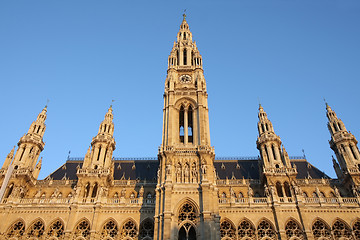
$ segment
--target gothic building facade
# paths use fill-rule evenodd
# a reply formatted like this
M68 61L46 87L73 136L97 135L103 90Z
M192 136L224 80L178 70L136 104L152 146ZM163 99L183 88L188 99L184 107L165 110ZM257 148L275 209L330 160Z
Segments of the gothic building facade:
M24 136L18 141L18 147L8 154L0 171L0 239L118 239L191 240L200 239L209 240L262 239L321 240L326 239L343 240L347 239L360 240L360 156L356 138L349 132L330 106L326 105L326 112L331 139L329 143L336 156L332 161L338 178L333 180L312 165L303 157L289 157L263 107L259 105L257 146L260 157L250 158L217 158L211 145L207 98L208 97L202 59L184 16L168 60L168 66L164 95L162 139L157 158L141 159L113 158L113 152L116 146L114 138L113 111L111 105L84 158L70 159L43 180L37 180L42 162L39 157L45 146L43 139L46 127L47 107L43 109Z

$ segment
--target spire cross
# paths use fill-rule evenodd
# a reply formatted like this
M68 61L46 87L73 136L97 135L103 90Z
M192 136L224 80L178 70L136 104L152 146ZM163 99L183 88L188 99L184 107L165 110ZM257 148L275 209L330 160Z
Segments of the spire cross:
M111 106L112 108L112 104L115 102L114 98L111 102L110 108Z
M183 18L184 21L186 18L186 13L185 15L186 9L184 9Z
M49 101L49 100L48 98L45 106L45 108L47 108Z

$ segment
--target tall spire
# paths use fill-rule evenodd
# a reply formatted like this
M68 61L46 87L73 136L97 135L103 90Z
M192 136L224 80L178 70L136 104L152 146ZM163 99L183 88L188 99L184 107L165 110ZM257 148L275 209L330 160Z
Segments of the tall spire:
M32 123L26 135L21 138L18 143L18 148L14 158L13 164L15 168L29 168L34 170L36 163L41 151L44 149L45 143L43 142L43 138L46 128L45 121L47 117L47 107L46 105L38 115L36 120Z
M113 111L111 104L104 118L99 127L98 134L92 139L91 146L91 152L89 149L86 154L82 168L103 169L109 169L111 165L111 160L113 152L115 149L115 141L113 137L114 130L113 115Z
M174 45L169 57L168 64L169 69L187 68L194 69L198 68L202 70L202 58L197 48L196 43L192 39L192 34L189 28L189 26L186 20L186 15L184 12L183 16L183 20L180 27L179 31L177 35L177 40Z
M280 137L275 134L272 123L268 118L266 113L260 103L259 106L258 118L259 118L258 124L258 128L259 136L257 140L257 147L260 152L262 161L264 165L265 169L278 168L291 168L290 160L286 151L282 144Z
M3 165L2 169L7 169L11 163L11 160L12 162L14 156L15 146L13 148L7 156Z
M338 118L335 112L331 108L327 103L326 106L326 115L328 119L327 125L332 138L329 142L331 148L334 152L338 161L342 171L345 175L349 174L353 177L360 178L360 153L357 145L357 141L354 135L347 130L342 120Z

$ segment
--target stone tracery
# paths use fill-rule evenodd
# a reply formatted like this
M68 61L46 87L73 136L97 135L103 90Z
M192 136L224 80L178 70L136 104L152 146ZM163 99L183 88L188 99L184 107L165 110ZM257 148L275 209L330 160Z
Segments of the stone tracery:
M332 238L331 237L331 231L327 224L323 221L319 219L315 221L312 227L312 231L315 239L323 238L328 239Z
M62 239L64 236L64 224L59 220L57 220L51 224L47 232L47 236L57 237L58 239Z
M222 240L229 239L236 239L236 230L232 223L228 220L225 220L221 222L220 227L220 235Z
M29 237L40 237L44 234L45 230L44 224L41 220L37 220L28 228L26 236L27 235Z
M81 236L85 238L86 239L90 239L90 225L88 221L84 219L85 220L80 221L76 227L74 232L75 236Z
M257 234L259 239L277 239L275 231L273 228L273 226L266 220L262 220L259 224L257 228Z
M120 235L122 239L136 239L138 235L138 232L136 224L133 220L129 219L123 225L121 229Z
M25 223L21 220L17 220L8 230L6 235L8 238L15 237L19 237L23 236L23 235L25 231Z
M302 231L300 226L297 222L293 220L289 220L286 225L285 227L285 231L286 233L287 239L290 239L296 237L298 239L304 239L304 235L303 231Z
M153 239L154 231L154 225L153 221L149 219L145 219L140 225L139 234L139 239L142 240L149 239Z
M347 224L340 220L336 220L333 225L332 228L333 235L336 240L344 238L347 239L351 239L352 236L350 227L347 226Z
M254 226L247 220L245 219L241 221L238 227L238 239L256 239L256 235Z
M101 239L106 239L107 237L116 238L118 234L118 227L114 220L109 220L103 227L101 233Z

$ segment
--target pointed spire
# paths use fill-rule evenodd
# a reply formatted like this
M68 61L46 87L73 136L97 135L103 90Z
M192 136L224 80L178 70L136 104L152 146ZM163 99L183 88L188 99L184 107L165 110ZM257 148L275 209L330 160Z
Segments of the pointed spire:
M42 157L41 157L34 170L33 175L35 179L37 179L41 169L42 165Z
M13 148L7 156L5 161L4 162L2 169L8 168L10 166L11 162L12 161L14 156L15 146Z

